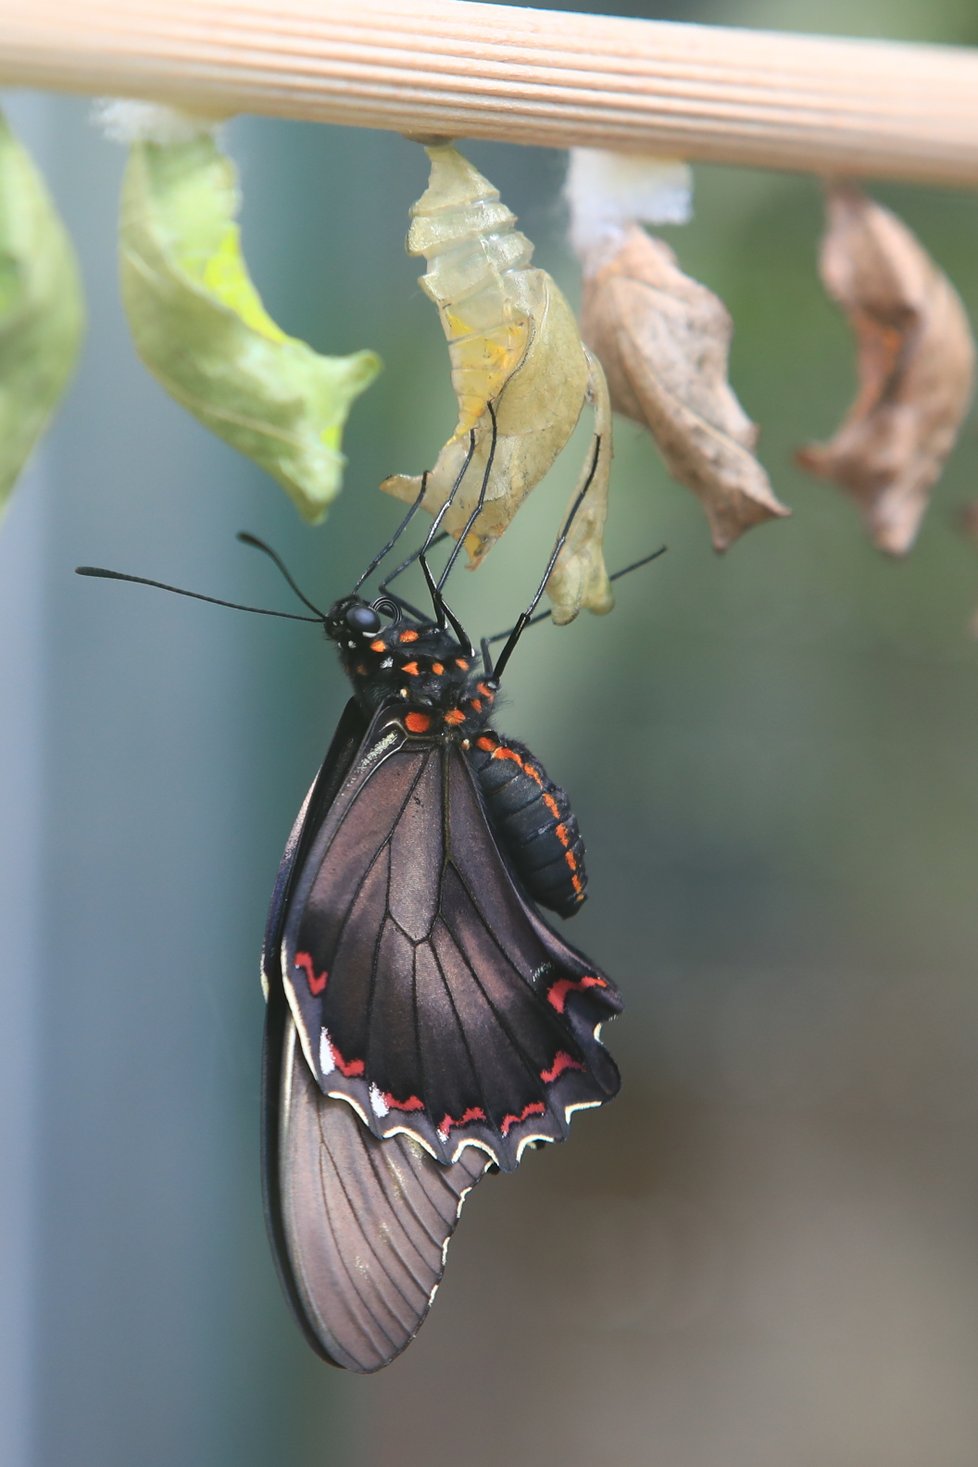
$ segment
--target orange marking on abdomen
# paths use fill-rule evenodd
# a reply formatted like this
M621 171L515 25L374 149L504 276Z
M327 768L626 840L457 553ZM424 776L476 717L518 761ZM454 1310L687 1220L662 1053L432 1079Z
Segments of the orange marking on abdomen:
M586 1067L583 1062L576 1060L566 1051L559 1051L555 1054L552 1066L548 1069L541 1070L540 1077L545 1083L552 1083L563 1073L568 1070L584 1071Z
M308 986L312 995L317 996L322 995L328 980L328 971L324 969L321 974L316 974L312 956L306 952L296 952L294 960L294 967L302 969L305 973Z
M407 713L404 720L405 726L410 733L421 734L428 732L431 726L431 716L425 713L412 711Z
M517 764L518 768L542 788L543 780L540 771L534 766L525 761L522 756L513 749L500 744L494 751L493 758L505 758L510 759Z
M575 991L582 991L592 987L607 988L607 982L599 976L584 976L579 980L561 979L552 984L547 994L547 1000L558 1013L564 1013L568 993Z

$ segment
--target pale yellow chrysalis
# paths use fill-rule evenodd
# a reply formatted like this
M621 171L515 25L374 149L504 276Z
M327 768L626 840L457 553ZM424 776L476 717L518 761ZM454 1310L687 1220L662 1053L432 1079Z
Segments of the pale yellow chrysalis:
M427 147L431 170L428 189L412 210L408 252L425 255L428 266L421 285L436 303L448 342L453 384L460 408L457 425L429 474L423 505L435 512L444 503L470 449L470 431L475 429L475 450L462 487L443 522L449 532L460 536L478 499L492 439L489 404L496 414L497 437L484 506L467 539L470 563L477 565L507 527L525 497L546 474L572 434L586 400L593 402L602 433L602 450L573 534L555 569L549 588L555 621L569 621L582 606L601 612L610 608L611 594L601 552L611 454L610 417L603 371L584 349L572 310L548 272L531 266L532 248L492 185L453 147L445 144ZM381 488L407 503L420 493L421 476L394 475Z

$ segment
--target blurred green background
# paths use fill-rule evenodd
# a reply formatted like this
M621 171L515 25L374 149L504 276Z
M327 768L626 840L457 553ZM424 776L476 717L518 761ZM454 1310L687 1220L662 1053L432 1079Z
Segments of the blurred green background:
M312 1357L283 1305L264 1236L257 1172L260 933L282 844L347 693L318 632L72 576L77 562L101 563L243 601L290 606L271 568L233 539L245 527L273 542L314 598L337 596L397 521L377 482L427 465L454 423L444 341L403 245L408 209L427 177L421 150L394 136L246 119L228 130L244 181L244 249L268 307L285 328L330 353L375 347L387 368L351 416L347 490L323 529L304 529L280 490L182 414L136 363L116 296L115 215L123 153L90 128L84 101L11 95L8 116L47 174L81 253L92 322L80 373L0 532L0 785L5 1057L0 1082L4 1150L0 1460L40 1467L330 1467L353 1458L377 1466L862 1467L973 1467L978 1439L978 1191L975 1165L978 912L978 650L965 629L978 601L978 554L955 530L956 509L977 496L975 420L967 424L912 557L897 565L873 551L843 496L793 468L793 448L830 433L853 393L852 343L815 279L821 200L812 179L699 167L693 225L668 232L685 268L723 296L736 320L732 380L762 430L761 455L793 519L758 530L718 560L696 502L667 479L646 436L619 423L608 549L612 567L665 540L670 554L621 584L614 615L530 633L512 665L501 727L526 741L572 793L589 847L591 900L570 931L625 990L627 1014L607 1035L626 1078L615 1106L578 1119L569 1145L532 1156L517 1178L488 1181L466 1211L433 1315L405 1357L375 1379L345 1377ZM978 45L972 0L670 6L658 16ZM574 451L478 576L453 580L455 608L480 632L505 628L533 588L576 465ZM577 296L560 195L564 157L541 149L479 145L468 150L517 212L543 263ZM968 194L888 185L873 190L916 230L975 313L978 207Z

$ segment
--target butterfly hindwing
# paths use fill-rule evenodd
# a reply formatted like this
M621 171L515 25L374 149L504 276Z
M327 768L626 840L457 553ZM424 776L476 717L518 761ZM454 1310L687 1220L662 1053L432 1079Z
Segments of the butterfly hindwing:
M618 1090L617 1070L593 1031L621 1007L613 985L552 932L519 891L497 844L462 749L450 740L410 738L390 709L376 715L317 832L303 847L286 902L282 928L281 972L308 1065L324 1094L349 1100L379 1139L407 1131L447 1166L470 1144L481 1146L502 1169L512 1169L528 1141L562 1139L572 1110L602 1103Z

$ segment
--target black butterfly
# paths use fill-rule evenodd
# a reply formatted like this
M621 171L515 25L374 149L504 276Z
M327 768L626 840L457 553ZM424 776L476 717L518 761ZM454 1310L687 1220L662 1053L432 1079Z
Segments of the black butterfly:
M435 587L436 620L427 621L384 599L373 605L353 595L335 604L324 621L356 690L286 848L269 916L263 965L268 1001L265 1058L265 1183L270 1229L285 1287L308 1338L326 1358L360 1371L388 1364L416 1333L443 1271L444 1252L464 1196L490 1164L509 1171L533 1142L564 1139L573 1110L602 1104L619 1089L617 1069L596 1037L600 1024L620 1010L620 999L606 976L544 923L533 900L565 914L575 910L586 894L582 841L565 796L523 746L489 729L503 659L476 670L473 649L448 622L449 613Z
M425 560L440 516L417 554L433 603L429 619L386 588L373 603L349 594L323 615L303 596L272 551L248 535L240 537L269 553L303 599L336 645L355 690L286 846L270 908L262 964L267 1010L263 1068L263 1175L268 1226L283 1285L310 1344L327 1362L372 1373L394 1359L417 1333L444 1271L446 1249L466 1194L489 1168L512 1170L528 1147L565 1138L574 1110L601 1105L618 1091L619 1073L597 1037L601 1024L621 1010L619 994L606 976L543 921L536 904L570 916L585 898L583 843L567 799L525 747L491 729L490 719L502 672L539 601L588 484L584 484L535 593L494 664L485 640L480 665L467 635L443 599L441 588L466 535L464 530L436 584ZM375 570L421 503L422 495L356 586ZM176 588L86 566L80 572ZM488 471L470 525L482 506Z

